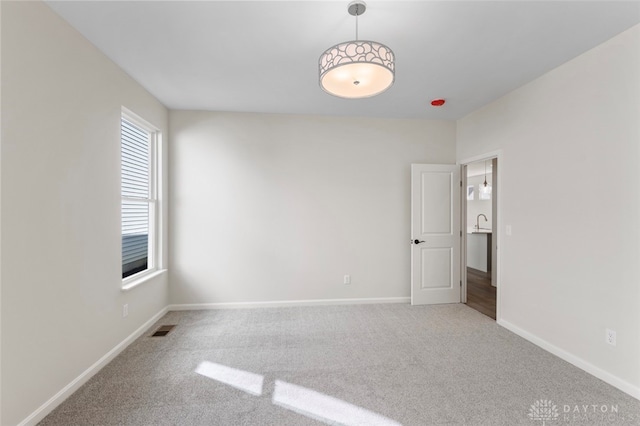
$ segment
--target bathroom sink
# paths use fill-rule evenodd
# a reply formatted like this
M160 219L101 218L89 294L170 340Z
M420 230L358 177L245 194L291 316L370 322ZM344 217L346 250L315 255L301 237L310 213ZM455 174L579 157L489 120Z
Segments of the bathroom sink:
M492 231L491 229L487 229L482 228L478 229L473 229L472 234L488 234L492 233Z

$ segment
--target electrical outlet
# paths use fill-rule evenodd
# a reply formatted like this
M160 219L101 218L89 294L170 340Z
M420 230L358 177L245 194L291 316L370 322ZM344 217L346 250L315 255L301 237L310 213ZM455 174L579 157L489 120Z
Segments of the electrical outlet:
M350 275L344 275L343 282L346 286L347 285L351 284L351 279Z
M612 330L608 329L606 329L606 333L605 340L609 345L616 346L616 332Z
M123 318L127 317L128 315L128 304L124 304L123 307L122 314Z

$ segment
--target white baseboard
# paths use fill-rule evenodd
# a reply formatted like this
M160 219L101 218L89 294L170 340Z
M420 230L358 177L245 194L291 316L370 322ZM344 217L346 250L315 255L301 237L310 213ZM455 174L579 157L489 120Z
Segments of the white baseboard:
M410 297L389 297L387 298L363 298L341 299L294 300L288 301L245 302L227 303L184 304L173 304L168 306L168 311L197 310L230 309L247 308L285 307L302 306L340 305L371 304L402 303L410 303Z
M46 402L25 419L17 425L20 426L34 426L84 384L114 358L119 354L136 339L140 336L157 321L168 312L167 306L165 307L102 357Z
M572 354L556 346L537 336L530 333L507 321L501 319L496 322L502 326L523 338L579 368L609 384L617 388L635 398L640 400L640 387L631 384Z

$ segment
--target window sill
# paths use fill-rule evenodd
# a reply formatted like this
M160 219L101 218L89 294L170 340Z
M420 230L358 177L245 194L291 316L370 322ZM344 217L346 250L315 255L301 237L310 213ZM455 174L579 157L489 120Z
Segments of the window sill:
M143 275L139 277L132 281L128 282L122 286L122 291L128 291L150 280L163 274L168 270L162 269L160 270L156 270Z

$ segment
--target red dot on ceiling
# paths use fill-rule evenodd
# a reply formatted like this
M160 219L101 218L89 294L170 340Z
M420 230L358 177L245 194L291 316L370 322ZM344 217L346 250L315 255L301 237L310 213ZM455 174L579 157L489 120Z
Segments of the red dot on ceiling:
M443 105L445 104L445 100L443 99L435 99L431 101L431 105L434 106L438 107Z

